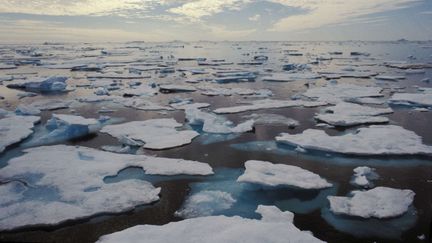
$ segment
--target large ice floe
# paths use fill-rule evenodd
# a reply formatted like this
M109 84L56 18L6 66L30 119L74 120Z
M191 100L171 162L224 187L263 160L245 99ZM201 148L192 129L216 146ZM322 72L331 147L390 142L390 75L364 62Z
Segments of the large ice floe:
M40 118L37 116L17 116L13 115L9 116L0 119L0 153L4 151L7 146L17 143L31 135L34 132L33 129L35 123L39 122Z
M218 114L233 113L238 113L247 111L251 111L263 109L281 108L294 107L302 106L305 107L313 107L326 105L328 103L324 102L307 101L299 100L279 100L266 99L262 100L258 100L252 101L244 105L241 105L232 107L218 108L213 111Z
M115 137L125 144L135 146L142 146L149 149L164 149L176 147L191 143L192 139L199 135L198 132L190 130L177 130L184 125L178 123L175 119L169 118L164 118L162 119L152 119L144 121L134 121L121 124L105 126L101 131L101 132L110 134L111 136Z
M428 146L422 143L422 138L415 133L395 125L372 125L372 126L360 128L342 135L333 136L327 135L324 130L308 129L299 134L293 134L283 133L276 137L276 141L280 143L301 147L307 149L346 154L361 155L432 155L432 146Z
M250 160L245 162L245 172L237 180L238 182L249 183L260 185L267 187L291 187L305 189L321 189L330 187L333 185L316 174L296 166L281 164L275 164L264 161Z
M323 109L321 113L316 115L315 119L325 122L331 125L338 126L350 126L362 124L373 123L385 123L390 120L386 117L381 116L379 115L389 114L393 112L391 108L377 108L365 106L360 105L346 102L341 102L333 106Z
M61 77L53 76L55 77L44 78L40 78L32 80L26 80L12 81L14 82L8 84L7 87L11 88L26 89L24 90L43 92L54 92L65 91L65 90L67 86L66 81L69 78L65 77Z
M36 146L51 144L58 142L66 141L86 136L90 134L96 133L102 127L102 123L96 119L90 118L85 118L81 116L65 114L53 114L51 119L48 120L46 124L44 129L39 129L32 138L32 139L22 145L25 147Z
M404 190L385 187L378 187L365 191L352 191L352 197L330 196L328 197L330 204L330 209L333 213L366 218L387 218L396 217L401 215L408 211L409 206L411 205L414 199L415 193L411 190L406 189Z
M217 133L222 134L237 133L241 133L253 130L254 120L252 119L246 121L237 125L234 125L233 122L227 120L225 117L221 116L194 108L190 108L185 110L186 118L189 124L194 125L202 125L202 131L208 133Z
M369 97L380 97L384 96L381 94L382 88L378 87L374 87L360 86L352 84L330 84L323 87L317 87L309 89L304 93L302 95L309 98L316 100L335 104L341 101L346 101L351 99Z
M293 223L294 215L288 211L283 212L274 206L265 206L259 205L256 211L263 217L259 220L244 218L236 216L232 217L220 216L211 216L188 219L178 222L173 222L162 226L150 225L141 225L108 235L103 236L99 239L98 243L123 242L174 242L234 242L275 242L309 243L322 241L316 238L309 232L299 230Z
M136 167L141 168L149 175L161 175L165 176L178 175L208 175L213 173L212 169L208 164L180 159L160 158L142 155L116 154L83 147L60 145L39 147L24 150L24 155L11 159L6 167L0 169L0 177L12 182L0 185L2 196L0 203L0 230L9 230L27 226L47 225L58 224L68 220L83 218L102 213L117 213L132 209L136 206L152 203L159 199L160 188L156 188L150 183L144 180L128 180L105 184L104 177L116 175L120 171L129 167ZM25 188L17 190L15 184L22 181Z

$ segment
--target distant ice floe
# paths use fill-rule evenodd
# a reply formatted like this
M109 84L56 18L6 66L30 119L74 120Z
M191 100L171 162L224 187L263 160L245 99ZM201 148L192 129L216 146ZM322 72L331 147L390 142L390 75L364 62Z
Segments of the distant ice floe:
M389 100L390 104L403 105L414 106L427 107L432 106L432 89L430 88L420 88L421 93L395 93Z
M274 82L289 82L305 80L316 79L320 78L320 76L315 74L309 73L272 73L271 76L266 76L262 78L263 81Z
M295 243L306 242L324 242L314 237L310 232L300 231L293 223L294 215L288 211L283 212L274 206L265 206L259 205L256 212L262 215L261 220L244 218L236 216L232 217L220 216L212 216L187 219L179 222L175 222L160 226L152 225L142 225L133 227L126 230L103 236L99 239L98 243L123 242L136 242L146 238L146 242L165 242L169 243L182 242L212 242L216 243L223 242L231 243L238 242L260 242L291 242Z
M389 119L380 115L389 114L394 111L390 108L377 108L365 106L360 105L346 102L340 102L335 105L330 107L324 108L320 114L315 115L315 119L322 121L334 126L352 126L361 124L376 123L385 123L389 122Z
M165 85L160 85L159 87L159 91L162 93L166 93L183 92L193 92L197 90L195 87L187 85L179 85L171 84L167 84Z
M38 92L58 92L65 91L67 86L66 81L69 78L65 77L60 77L53 76L55 77L43 78L36 79L30 80L24 80L14 81L8 84L7 87L10 88L24 89L29 91Z
M7 146L17 143L21 141L29 136L34 132L33 128L36 123L40 121L40 117L36 116L22 116L10 115L12 116L7 116L1 119L0 120L0 153L4 151Z
M243 116L243 118L248 119L253 119L254 121L254 125L285 125L289 127L290 128L294 128L298 126L299 122L291 118L276 114L260 113L256 113L252 114Z
M215 113L219 114L238 113L247 111L251 111L263 109L281 108L302 106L305 107L313 107L322 106L328 104L325 102L306 101L298 100L279 100L266 99L262 100L257 100L249 102L245 105L241 105L232 107L219 108L214 110Z
M202 125L202 131L208 133L228 134L231 133L241 133L251 131L253 130L254 120L248 120L237 125L235 125L222 116L219 116L213 113L205 112L195 108L185 110L186 118L189 124L194 125Z
M432 146L428 146L422 143L422 138L415 133L395 125L372 125L372 126L360 128L346 134L334 136L330 136L322 130L308 129L299 134L293 134L283 133L276 137L277 142L301 147L305 149L317 150L337 153L359 155L432 155Z
M127 180L116 183L105 184L103 180L105 177L115 175L120 171L129 167L141 167L148 175L209 175L213 173L212 169L208 164L180 159L159 158L142 155L131 155L111 153L84 147L60 145L46 146L24 150L24 155L11 159L6 167L0 169L0 177L12 182L0 185L0 191L4 192L0 201L0 230L10 230L22 227L58 224L68 220L79 219L102 213L116 213L130 210L136 206L148 204L159 200L160 188L156 188L149 182L142 180ZM16 187L18 181L24 183L25 189Z
M351 193L353 197L330 196L328 198L330 202L330 209L333 213L366 218L371 218L371 217L383 219L384 218L398 217L407 212L414 199L415 193L411 190L407 189L403 190L385 187L378 187L365 191L354 191Z
M124 105L124 106L140 110L146 110L150 111L161 110L174 110L174 109L168 106L164 106L154 102L138 97L132 97L134 98L120 99L116 99L115 102Z
M245 162L245 172L236 180L239 182L246 183L250 183L267 187L291 187L303 189L321 189L330 187L333 185L316 174L296 166L281 164L275 164L264 161L250 160Z
M105 126L101 131L103 133L107 133L114 137L115 137L125 144L135 146L142 146L149 149L164 149L176 147L191 143L192 139L199 135L198 132L190 130L176 130L183 126L174 119L164 118L166 119L152 119L144 121L134 121L121 124Z
M350 184L352 184L356 186L363 187L367 187L369 188L373 186L372 180L375 180L379 178L379 176L375 171L375 169L365 166L359 166L354 169L354 174Z
M253 90L255 89L235 88L227 88L207 87L202 87L202 89L204 89L201 94L203 95L210 96L224 96L239 95L251 97L264 98L271 97L273 94L271 90L265 89Z
M381 92L383 88L377 87L373 87L361 86L350 84L337 84L331 85L332 84L322 87L317 87L309 89L301 95L315 100L334 104L351 99L359 98L372 97L380 97L385 96Z
M394 81L396 82L402 80L406 78L405 76L398 76L382 75L377 75L379 76L375 76L376 81L377 80L390 81Z

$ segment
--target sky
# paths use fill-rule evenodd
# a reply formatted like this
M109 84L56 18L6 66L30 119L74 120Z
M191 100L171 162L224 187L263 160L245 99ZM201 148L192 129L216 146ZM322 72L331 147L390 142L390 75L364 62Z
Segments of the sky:
M27 0L0 0L0 42L7 43L56 41L67 42L94 42L145 41L152 42L180 40L185 41L207 40L212 41L291 41L302 40L309 41L332 40L395 40L403 38L410 40L432 40L432 0L188 0Z

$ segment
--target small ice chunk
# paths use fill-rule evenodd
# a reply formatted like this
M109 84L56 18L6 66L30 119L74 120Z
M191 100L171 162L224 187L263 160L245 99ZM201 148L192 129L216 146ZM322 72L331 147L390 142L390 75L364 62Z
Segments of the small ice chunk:
M106 88L102 87L98 87L94 92L94 94L99 95L97 96L105 95L109 95L109 92Z
M315 74L309 73L274 73L270 76L267 76L262 79L263 81L274 82L289 82L303 80L317 79L321 77L320 76Z
M321 189L330 187L333 185L316 174L296 166L281 164L275 164L264 161L250 160L245 162L245 172L236 180L239 182L243 182L255 184L272 187L284 186L305 189Z
M274 206L265 206L259 205L256 212L262 216L261 220L250 219L237 216L232 217L222 216L212 216L193 218L167 224L161 226L157 225L141 225L108 235L102 236L97 243L102 243L121 242L125 243L142 241L142 239L149 243L157 243L161 242L170 243L184 242L231 243L243 242L254 243L271 242L275 243L290 242L295 243L306 242L310 243L323 242L315 237L309 232L299 230L293 223L293 214L288 211L283 212Z
M211 113L202 111L198 109L186 109L185 114L186 112L186 118L189 124L196 125L203 125L202 131L209 133L229 134L230 133L240 133L247 132L253 130L254 120L248 120L235 126L231 121L226 120L224 117Z
M190 218L208 216L213 215L219 211L231 208L231 206L237 201L229 193L221 191L213 191L205 190L192 195L187 199L182 207L177 211L175 213L176 216L184 218Z
M375 173L375 169L365 166L359 166L361 167L357 167L353 170L354 172L353 178L351 182L354 185L362 187L371 187L372 185L371 179L372 180L378 179L379 175Z
M192 139L199 135L197 132L189 130L176 130L183 125L172 119L164 118L166 119L152 119L144 121L134 121L121 124L105 126L100 132L111 134L110 135L117 138L123 142L129 145L135 146L139 145L149 149L166 149L180 146L188 144L192 142Z
M432 154L432 146L428 146L422 143L422 138L415 133L395 125L374 125L357 129L350 133L336 136L330 136L322 130L312 129L308 129L299 134L294 134L282 133L276 137L276 142L302 147L308 149L346 154L363 155L397 155Z
M404 190L385 187L377 187L367 191L352 191L352 197L332 196L327 196L330 203L330 209L333 213L366 218L370 218L372 217L381 219L402 216L408 209L414 199L415 193L411 190L406 189Z

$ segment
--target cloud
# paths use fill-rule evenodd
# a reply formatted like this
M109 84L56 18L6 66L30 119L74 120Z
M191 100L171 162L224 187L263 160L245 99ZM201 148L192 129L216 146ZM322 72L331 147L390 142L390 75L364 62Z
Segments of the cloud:
M362 16L394 10L407 7L409 3L420 2L422 0L272 0L272 1L296 8L303 9L306 13L289 16L280 20L274 24L270 31L286 32L287 31L295 31L318 28L328 25L340 24Z
M186 16L193 20L197 20L205 16L209 16L221 12L226 9L232 10L236 9L240 9L240 7L247 3L251 0L195 0L197 1L188 2L178 7L169 9L168 12Z
M153 0L30 0L2 0L0 6L0 12L7 13L23 13L28 14L65 16L88 15L94 15L98 16L105 15L109 15L113 14L118 15L131 10L144 12L149 10L160 1ZM167 1L161 1L161 4L165 4Z
M153 32L148 31L144 33L126 31L121 29L111 28L96 29L92 28L81 28L65 26L60 22L32 20L21 20L15 21L0 19L0 36L2 36L0 42L7 43L15 43L20 42L24 43L31 42L55 41L70 42L93 41L97 42L102 40L108 42L140 40L151 41L162 41L168 39L173 39L173 36L168 36L167 34L157 30L151 31Z
M248 18L250 21L259 21L261 17L261 15L259 14L257 14Z

